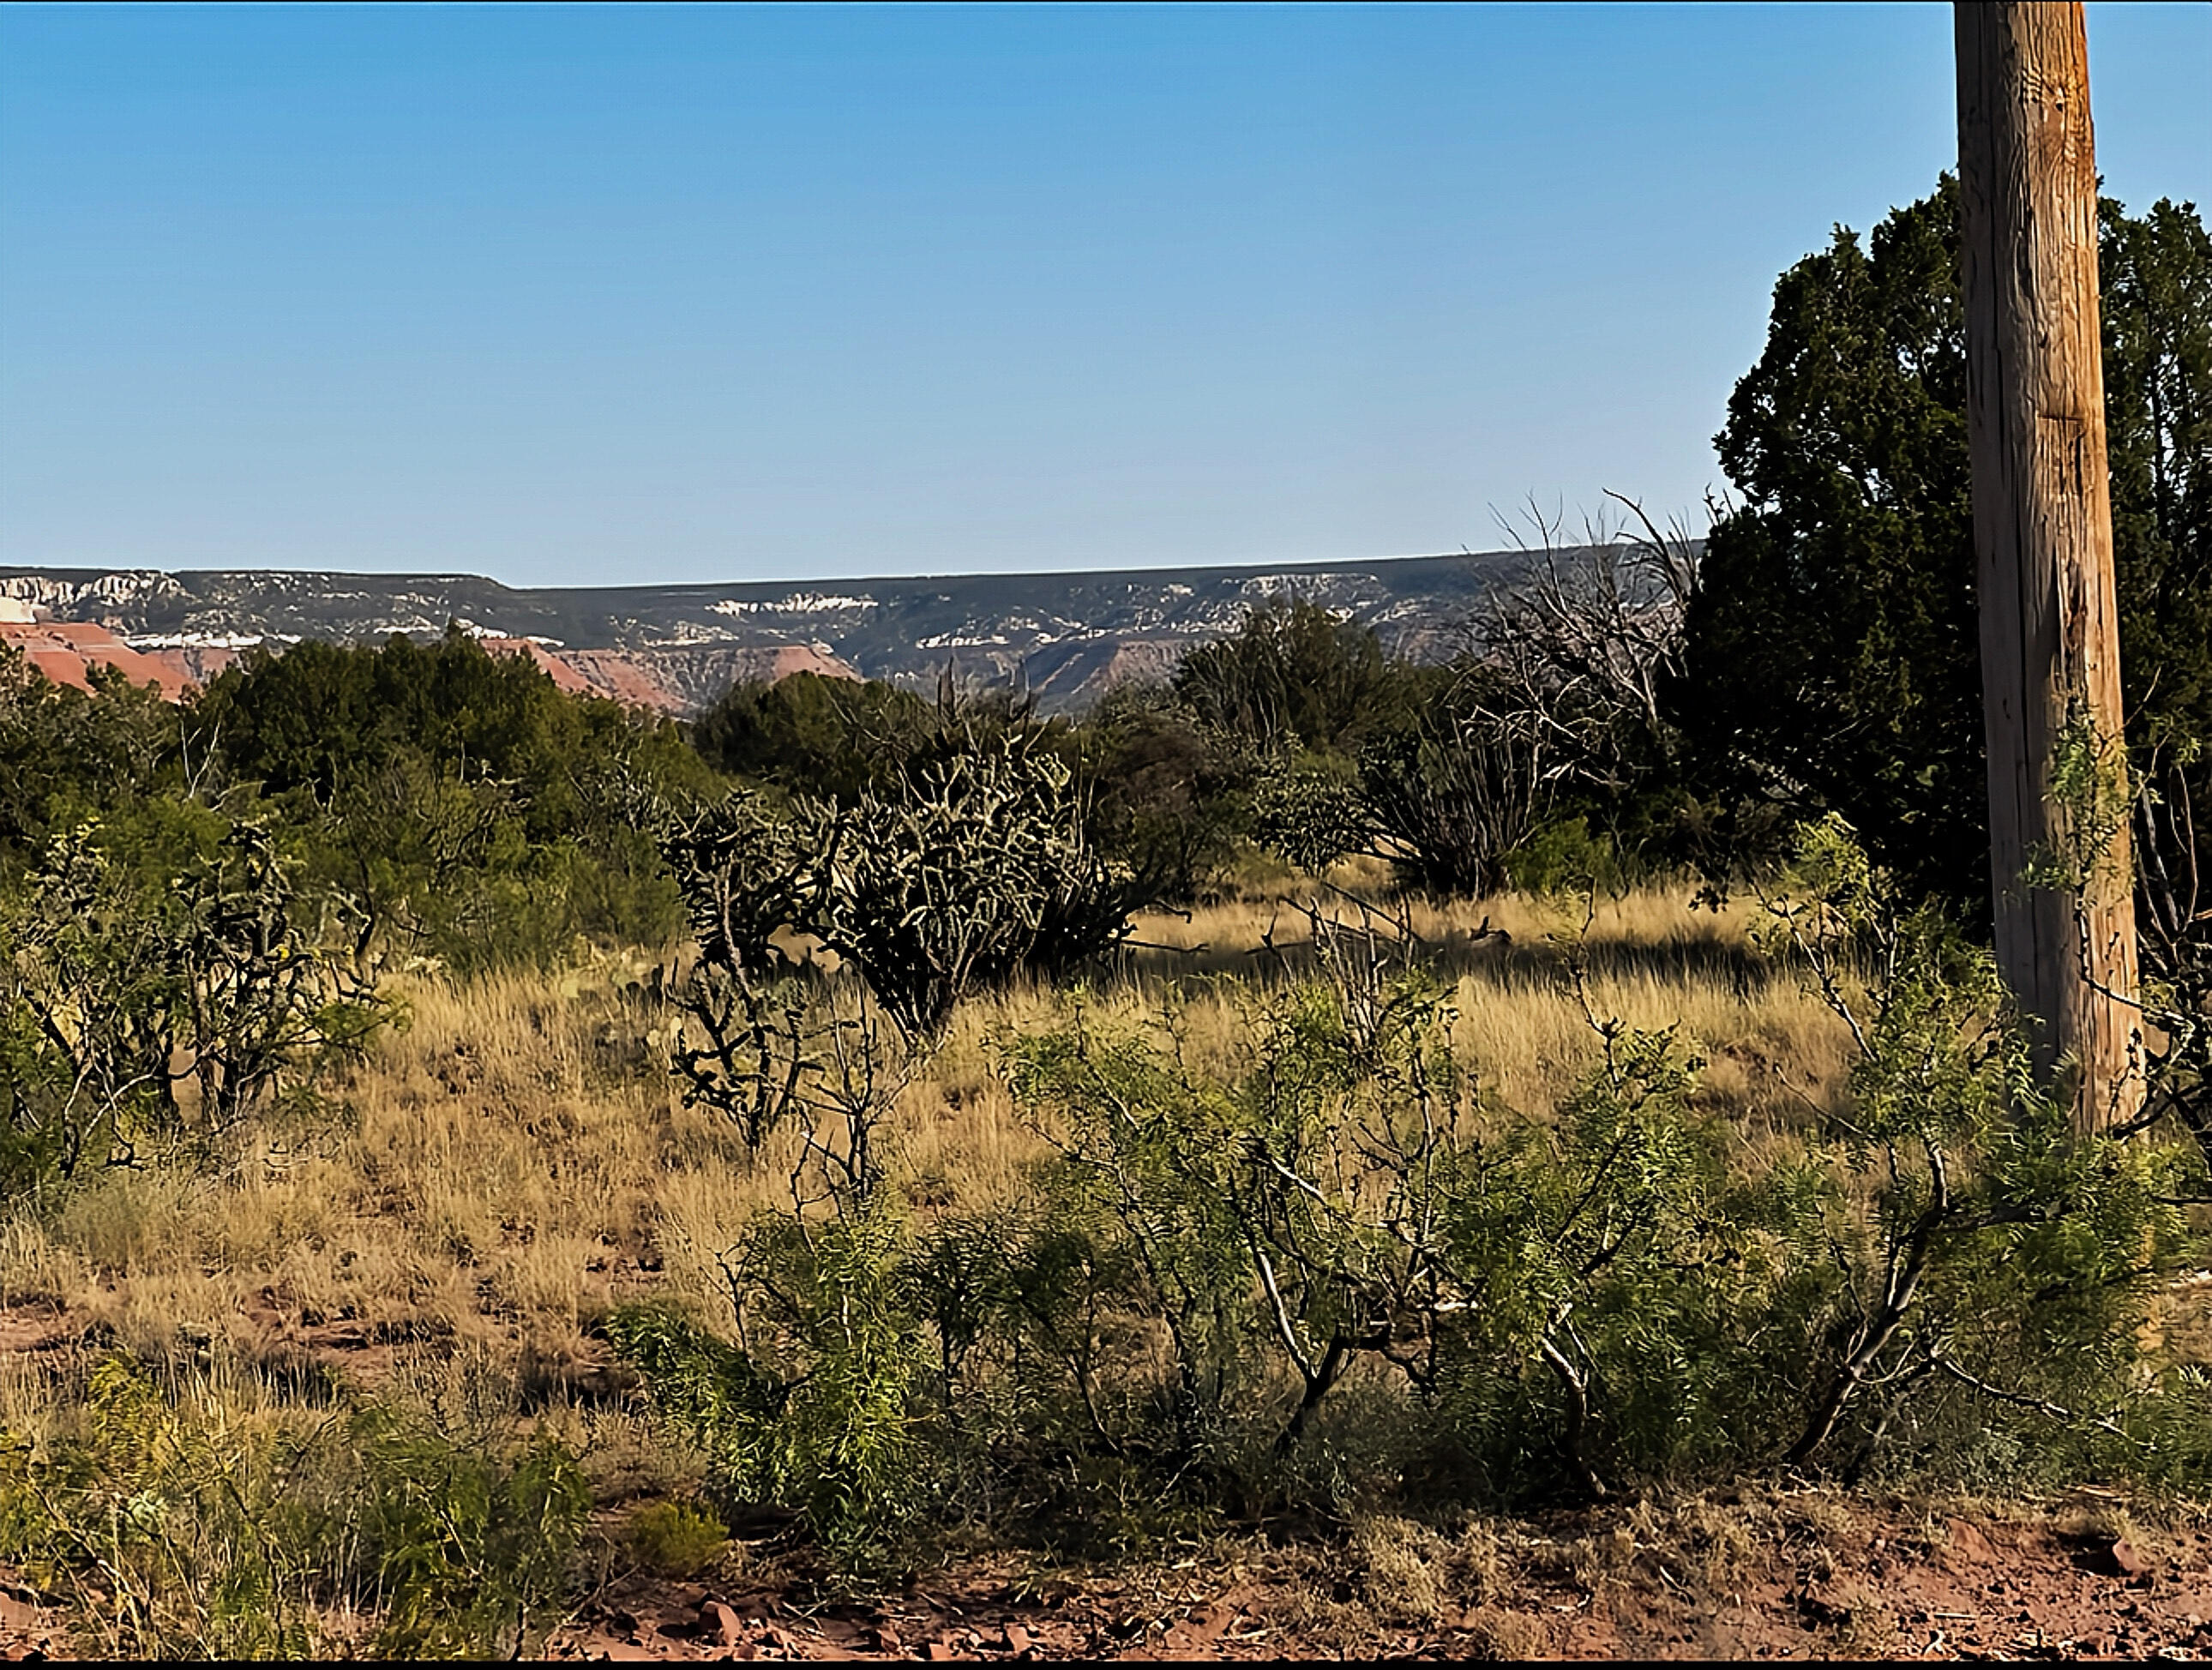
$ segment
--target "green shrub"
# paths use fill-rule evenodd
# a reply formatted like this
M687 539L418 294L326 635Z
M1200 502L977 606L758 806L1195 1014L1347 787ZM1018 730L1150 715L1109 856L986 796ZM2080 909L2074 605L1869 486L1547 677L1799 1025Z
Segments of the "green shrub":
M1310 874L1318 875L1348 853L1368 851L1374 839L1371 814L1356 779L1346 769L1309 759L1280 759L1258 774L1252 794L1251 817L1253 833L1261 844Z
M340 1458L330 1431L258 1429L227 1420L210 1398L175 1406L135 1366L110 1358L92 1374L82 1439L38 1446L16 1434L0 1435L0 1556L20 1562L40 1586L70 1594L97 1642L118 1656L237 1658L309 1657L321 1643L318 1605L329 1554L343 1539L343 1521L329 1511L323 1488Z
M629 1544L641 1564L657 1575L680 1580L695 1576L712 1564L727 1546L727 1533L720 1521L705 1509L688 1502L669 1501L649 1503L633 1513L625 1529Z
M800 673L780 679L737 683L701 714L691 727L694 745L708 763L753 784L848 802L867 788L880 788L899 776L933 726L930 706L921 697L886 683Z
M1188 905L1218 884L1250 827L1249 785L1261 758L1261 750L1246 738L1206 728L1162 685L1133 683L1115 686L1076 730L1092 837L1102 851L1133 876L1138 896L1173 908Z
M1088 1199L1088 1222L1125 1245L1118 1257L1142 1278L1121 1288L1159 1321L1174 1348L1174 1382L1165 1391L1185 1453L1235 1448L1254 1418L1271 1424L1273 1454L1290 1457L1327 1398L1364 1363L1386 1369L1428 1418L1457 1427L1496 1490L1522 1490L1565 1467L1577 1489L1602 1490L1598 1462L1650 1475L1688 1460L1697 1442L1740 1443L1722 1362L1732 1331L1766 1293L1765 1266L1743 1255L1758 1232L1727 1187L1724 1136L1690 1114L1695 1064L1670 1036L1607 1029L1605 1064L1553 1123L1484 1103L1449 1044L1451 1014L1441 992L1410 971L1385 976L1370 949L1328 978L1289 988L1255 1015L1247 1063L1226 1080L1193 1072L1172 1035L1103 1036L1083 1022L1014 1045L1017 1089L1063 1133L1060 1187Z
M1539 827L1500 861L1501 871L1514 890L1537 896L1552 896L1620 885L1624 865L1616 845L1601 834L1593 834L1584 816L1555 819Z
M928 1368L903 1272L910 1241L905 1223L880 1199L868 1209L817 1222L769 1215L757 1220L730 1269L742 1349L665 1309L618 1309L604 1326L623 1356L639 1369L661 1414L707 1456L708 1490L729 1510L779 1507L800 1512L820 1542L843 1559L866 1559L921 1502L927 1490L927 1454L916 1441L916 1405Z
M1856 1052L1845 1107L1821 1135L1830 1178L1816 1227L1800 1231L1800 1258L1831 1261L1839 1280L1814 1315L1805 1425L1786 1454L1790 1461L1855 1449L1863 1467L1886 1441L1907 1466L1955 1467L1997 1427L2025 1417L2045 1425L2014 1451L2025 1467L2074 1454L2141 1395L2137 1337L2158 1284L2191 1255L2194 1237L2181 1203L2203 1193L2203 1157L2190 1147L2128 1133L2079 1135L2058 1090L2033 1081L2023 1030L1989 955L1931 906L1904 912L1841 818L1802 827L1789 885L1768 901L1771 944L1791 952L1850 1027Z
M1085 1369L1089 1383L1150 1376L1182 1467L1245 1448L1256 1424L1290 1459L1324 1400L1365 1366L1399 1375L1410 1414L1457 1452L1466 1488L1486 1498L1724 1476L1774 1463L1982 1479L2001 1454L2017 1477L2079 1464L2162 1468L2191 1427L2144 1392L2138 1335L2160 1283L2198 1246L2179 1204L2204 1192L2194 1145L2076 1138L2060 1107L2030 1086L2020 1035L1985 955L1931 911L1900 914L1846 829L1831 822L1805 833L1794 887L1773 898L1777 944L1847 1016L1860 1054L1833 1123L1753 1157L1693 1102L1698 1061L1673 1032L1638 1033L1597 1017L1601 1064L1554 1114L1483 1101L1452 1051L1443 999L1410 971L1389 971L1375 940L1316 922L1320 974L1256 1008L1243 1062L1228 1074L1195 1069L1170 1017L1157 1035L1103 1034L1084 1017L1012 1046L1015 1086L1063 1150L1047 1191L1085 1201L1047 1241L1062 1265L1124 1266L1108 1304L1157 1325L1170 1348L1164 1383L1142 1350ZM2122 1441L2131 1412L2157 1432ZM1104 1433L1127 1449L1142 1429Z
M362 1554L356 1577L372 1584L361 1600L382 1602L383 1618L374 1643L380 1655L398 1657L513 1658L531 1654L566 1609L570 1564L590 1507L590 1495L574 1457L557 1441L541 1434L509 1460L464 1446L417 1422L374 1409L356 1418L352 1436L362 1458L363 1496L357 1507Z
M463 1445L397 1412L372 1406L354 1414L240 1415L201 1377L157 1379L123 1358L108 1358L93 1370L82 1436L35 1442L0 1431L0 1558L19 1563L40 1585L74 1597L79 1629L118 1657L301 1658L357 1650L362 1643L333 1626L348 1609L377 1624L372 1650L395 1656L513 1657L534 1650L562 1611L588 1498L573 1457L542 1436L510 1458Z
M1387 658L1374 631L1305 599L1249 609L1236 633L1189 652L1173 675L1174 691L1204 726L1252 739L1267 748L1352 752L1369 732L1399 718L1407 696L1404 666Z

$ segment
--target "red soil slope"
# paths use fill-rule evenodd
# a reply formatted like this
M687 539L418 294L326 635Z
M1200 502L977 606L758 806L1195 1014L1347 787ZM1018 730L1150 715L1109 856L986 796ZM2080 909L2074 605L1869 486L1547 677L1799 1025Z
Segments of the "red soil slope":
M489 636L478 641L490 654L526 656L570 694L593 695L679 718L696 714L733 683L758 679L776 681L799 671L848 679L859 677L851 667L810 646L748 647L718 645L653 647L635 650L553 650L534 639ZM180 701L187 689L208 681L235 659L236 651L216 647L135 650L104 626L81 622L0 620L0 641L22 649L31 665L57 683L88 690L94 666L114 666L137 683L154 683L168 701Z
M179 701L191 681L181 664L132 649L102 626L79 622L0 621L0 641L21 649L33 666L57 683L88 690L90 669L96 666L114 666L135 683L155 683L166 700Z

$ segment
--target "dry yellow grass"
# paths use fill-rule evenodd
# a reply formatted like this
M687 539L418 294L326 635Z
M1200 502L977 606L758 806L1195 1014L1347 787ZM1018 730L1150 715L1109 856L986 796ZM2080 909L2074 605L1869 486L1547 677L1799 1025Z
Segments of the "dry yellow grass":
M724 1120L684 1105L665 1064L673 1017L637 963L613 960L560 977L507 975L459 985L420 977L395 989L409 1019L326 1089L322 1109L246 1132L224 1168L156 1164L82 1187L47 1215L0 1211L0 1428L44 1438L82 1426L88 1369L104 1339L171 1369L187 1396L232 1430L300 1416L321 1373L428 1412L441 1431L495 1433L544 1421L578 1452L602 1507L690 1499L704 1466L619 1396L590 1321L615 1302L659 1294L722 1320L721 1254L757 1212L785 1203L789 1140L756 1157ZM1452 983L1455 1041L1489 1093L1532 1113L1550 1108L1589 1072L1601 1047L1592 1017L1680 1030L1705 1060L1701 1105L1750 1148L1794 1139L1839 1089L1849 1062L1844 1028L1793 974L1757 954L1742 914L1691 909L1686 888L1640 890L1589 910L1517 896L1407 911L1424 957ZM1267 1621L1306 1649L1370 1653L1413 1631L1453 1628L1467 1649L1506 1658L1559 1651L1553 1593L1631 1594L1658 1617L1689 1618L1777 1570L1834 1576L1830 1551L1859 1534L1838 1497L1757 1489L1632 1504L1589 1534L1485 1517L1419 1521L1358 1510L1340 1543L1260 1550L1273 1585ZM1074 994L1029 986L969 1003L900 1098L890 1134L894 1177L922 1208L981 1206L1007 1197L1048 1146L1016 1105L998 1067L1007 1039L1066 1022ZM1304 962L1307 926L1290 886L1279 884L1189 914L1146 918L1142 949L1092 980L1079 999L1108 1023L1139 1024L1177 1005L1185 1043L1201 1061L1232 1070L1251 1041L1250 1009ZM1819 1641L1837 1650L1878 1651L1895 1631L1873 1595ZM2064 1523L2165 1547L2115 1508L2091 1500ZM1936 1546L1952 1507L1930 1502L1925 1540ZM2042 1502L1978 1515L2051 1519ZM42 1334L94 1349L37 1351Z
M1511 896L1446 906L1413 902L1404 918L1436 964L1457 976L1455 1039L1492 1089L1516 1107L1547 1108L1590 1070L1601 1047L1591 1017L1653 1030L1677 1025L1708 1061L1704 1080L1708 1105L1741 1116L1756 1131L1802 1124L1808 1106L1832 1099L1848 1065L1844 1028L1792 970L1771 965L1752 946L1743 909L1692 909L1687 888L1645 888L1588 904ZM1143 987L1177 975L1259 976L1298 963L1309 932L1292 896L1239 901L1141 922L1138 938L1165 950L1141 952L1134 962ZM1579 951L1589 1011L1566 977L1569 956ZM1326 896L1322 902L1340 916L1356 913ZM1347 890L1364 877L1339 875Z
M664 1066L670 1015L617 962L559 981L506 975L459 986L421 980L399 988L409 1020L327 1090L321 1114L252 1132L222 1175L159 1167L100 1181L43 1221L24 1213L0 1221L0 1306L59 1309L73 1332L100 1323L125 1347L154 1354L228 1339L248 1359L276 1333L295 1339L351 1326L380 1352L349 1338L361 1373L416 1374L424 1361L507 1365L554 1405L574 1391L592 1315L616 1300L661 1290L711 1309L721 1289L715 1260L751 1213L785 1197L779 1155L751 1157L729 1126L683 1102ZM1411 912L1412 925L1457 983L1457 1036L1490 1089L1524 1108L1546 1108L1588 1071L1600 1043L1564 972L1564 936L1580 940L1590 1006L1639 1028L1680 1024L1708 1060L1706 1102L1758 1144L1833 1091L1844 1064L1841 1029L1791 975L1758 959L1736 919L1689 909L1686 890L1649 890L1601 902L1593 917L1520 898ZM1003 1197L1044 1145L1023 1119L994 1066L999 1041L1064 1017L1068 996L1030 987L970 1003L899 1102L894 1166L916 1199L932 1205L983 1204ZM1085 997L1103 1016L1132 1021L1156 1014L1172 983L1194 1048L1227 1062L1240 1048L1254 992L1297 963L1304 921L1285 900L1262 897L1141 923L1142 950ZM39 1418L52 1399L21 1363L0 1352L0 1424ZM1285 956L1255 955L1269 932Z

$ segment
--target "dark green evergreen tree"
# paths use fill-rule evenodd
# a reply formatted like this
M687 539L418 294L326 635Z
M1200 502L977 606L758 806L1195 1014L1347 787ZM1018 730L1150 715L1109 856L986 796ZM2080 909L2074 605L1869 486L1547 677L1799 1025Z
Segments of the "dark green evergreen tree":
M2107 425L2124 671L2131 726L2148 741L2159 730L2212 744L2212 240L2194 206L2161 200L2141 218L2129 218L2109 199L2102 204L2101 273Z
M1735 389L1717 447L1741 503L1713 528L1686 621L1686 672L1668 695L1705 786L1738 807L1769 806L1798 817L1838 810L1856 824L1876 858L1914 886L1984 910L1989 883L1956 203L1948 176L1930 197L1892 213L1865 241L1839 228L1829 248L1794 265L1778 282L1765 353ZM2107 203L2103 220L2106 368L2124 666L2131 737L2212 734L2212 546L2206 415L2212 404L2212 252L2194 207L2162 202L2140 220Z
M737 683L696 719L692 730L693 743L705 760L720 770L762 784L843 800L896 778L931 728L932 709L921 697L888 683L799 673L781 679Z
M678 805L709 798L721 786L672 722L562 691L527 658L494 656L458 629L428 645L396 636L378 648L301 642L281 654L256 653L218 676L190 709L188 741L196 757L219 759L233 782L253 786L274 805L303 849L309 881L345 896L356 956L383 950L434 955L463 969L559 957L580 936L653 944L680 928L678 897L636 815L640 793Z

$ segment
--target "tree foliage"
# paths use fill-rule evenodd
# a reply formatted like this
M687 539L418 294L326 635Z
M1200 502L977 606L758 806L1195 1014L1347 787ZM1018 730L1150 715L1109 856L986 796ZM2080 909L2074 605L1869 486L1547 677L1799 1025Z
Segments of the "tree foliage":
M1865 241L1846 229L1778 280L1764 353L1736 387L1717 445L1743 502L1713 526L1686 620L1686 665L1668 705L1695 749L1706 786L1740 801L1846 813L1875 854L1908 884L1985 909L1989 881L1955 189L1947 176L1932 196L1891 213ZM2101 216L2106 383L2124 683L2133 741L2172 730L2202 738L2212 719L2212 452L2205 443L2212 394L2212 249L2194 206L2162 202L2140 219L2106 202Z
M1674 712L1725 791L1806 808L1844 808L1875 851L1919 884L1964 899L1986 885L1986 834L1972 811L1984 794L1956 206L1948 180L1933 197L1893 213L1866 241L1840 228L1829 249L1800 262L1778 281L1765 350L1735 390L1717 446L1744 503L1710 531L1700 584L1686 613L1687 665Z
M932 729L933 712L922 697L888 683L800 673L771 682L739 682L702 714L692 726L692 741L703 758L718 770L765 786L846 801L897 774Z
M2193 204L2161 200L2142 217L2129 217L2110 199L2102 203L2100 254L2107 428L2124 674L2132 726L2146 738L2212 738L2212 240Z
M580 936L652 943L672 935L682 921L675 891L633 813L641 792L670 800L710 796L719 785L672 723L564 691L525 656L495 657L458 629L428 646L398 637L374 648L302 642L280 654L257 653L218 676L191 708L187 744L277 805L298 836L313 883L347 900L352 944L362 967L384 956L428 956L461 968L559 960Z
M1374 632L1303 598L1253 608L1235 633L1190 652L1174 674L1173 689L1201 726L1252 738L1265 746L1323 751L1353 749L1365 732L1389 722L1401 702L1400 671L1386 656Z
M94 668L89 692L51 682L15 646L0 642L0 880L40 858L53 835L147 795L173 792L181 787L188 762L180 750L179 715L150 687L136 687L113 668Z

